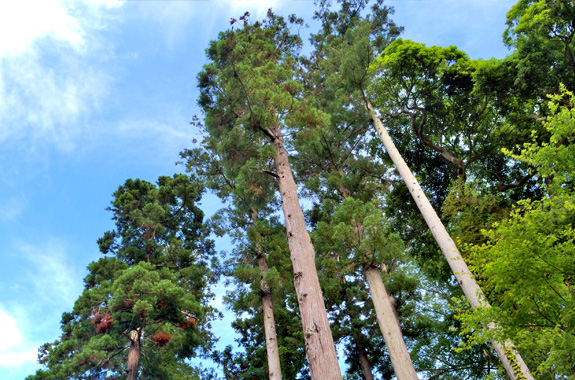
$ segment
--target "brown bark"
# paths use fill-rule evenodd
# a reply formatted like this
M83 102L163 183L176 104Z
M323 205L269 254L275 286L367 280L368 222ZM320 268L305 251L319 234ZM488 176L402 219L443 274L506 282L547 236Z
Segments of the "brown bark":
M342 377L329 324L315 264L315 255L312 243L306 227L303 212L299 203L297 188L289 162L288 155L284 145L283 138L279 127L275 127L271 130L273 137L272 141L276 149L274 157L274 162L277 174L290 252L294 273L294 281L303 326L307 357L312 380L341 380Z
M275 327L275 320L274 318L272 301L270 293L264 293L262 296L262 304L264 321L264 325L268 363L269 379L272 380L278 380L282 379L278 344L277 339L277 335Z
M412 118L412 129L416 135L424 145L437 152L446 160L452 163L458 167L458 175L465 178L465 164L462 159L453 155L448 151L444 148L440 146L433 143L427 136L423 134L423 126L425 125L427 117L427 113L424 108L419 108L422 114L422 119L418 127L416 124L416 114L412 112L407 112Z
M364 269L364 273L369 286L371 297L375 307L377 320L385 342L389 352L395 374L398 380L419 380L404 341L400 325L392 298L387 292L381 276L380 269L370 266Z
M364 96L365 106L369 113L376 129L389 155L401 176L426 222L464 293L468 299L472 308L485 307L490 307L481 289L473 277L465 262L461 256L457 247L447 232L443 224L437 215L415 177L403 159L370 102ZM534 380L529 370L525 363L510 341L502 343L491 341L508 375L512 380L521 379ZM486 327L490 329L496 328L492 323Z
M360 364L365 380L374 380L373 374L371 368L367 355L362 345L358 343L356 345L360 362Z
M128 354L127 365L127 380L137 380L139 371L140 351L141 328L137 328L137 329L130 331L130 346Z
M528 174L523 177L519 180L513 183L509 184L505 184L503 179L501 175L496 175L498 180L500 181L496 186L499 191L503 192L508 190L508 189L520 187L524 186L525 183L535 175L533 174Z
M270 286L264 281L263 277L268 270L268 266L265 253L261 247L261 238L259 235L255 243L258 257L258 263L261 273L261 278L260 283L264 325L269 377L270 380L281 380L282 377L278 344L273 311L273 306ZM257 219L257 212L252 211L252 220L254 224Z
M392 296L387 293L382 279L380 270L370 265L365 265L364 272L369 288L371 297L376 311L376 317L392 362L395 374L398 380L418 380L416 372L405 344L394 302ZM351 223L354 230L359 236L363 235L363 226L352 219ZM340 191L344 199L351 193L347 188L342 187Z

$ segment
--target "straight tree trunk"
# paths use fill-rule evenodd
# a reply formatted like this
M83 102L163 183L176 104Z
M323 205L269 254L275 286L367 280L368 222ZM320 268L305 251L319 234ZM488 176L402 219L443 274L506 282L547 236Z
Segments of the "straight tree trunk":
M416 372L405 344L392 296L388 295L381 277L381 273L379 269L372 266L364 266L364 273L369 287L370 293L376 312L376 317L392 362L395 374L398 380L418 380ZM342 186L339 190L341 195L344 199L352 195L346 187ZM355 231L363 233L363 226L352 220L352 225Z
M315 255L309 234L306 228L303 212L299 203L297 188L289 162L288 155L284 145L281 129L277 126L270 131L273 136L272 141L276 149L274 160L282 203L282 207L285 219L287 236L294 273L294 282L297 295L304 333L308 363L312 380L342 380L341 373L331 332L315 263Z
M127 365L127 380L137 380L139 371L140 351L140 336L141 328L137 328L137 329L130 331L130 346L128 354Z
M457 280L473 308L490 306L481 289L471 274L457 247L449 235L413 174L401 156L379 117L364 94L365 105L380 137L390 157L395 165L432 233ZM510 341L506 341L503 345L492 340L493 345L511 380L521 379L534 380L529 370L522 358ZM496 327L492 324L487 326L490 330Z
M269 292L262 295L262 302L265 334L267 355L268 360L269 378L271 380L280 380L282 379L278 344L277 339L271 294Z
M377 320L385 342L389 352L395 374L398 380L419 380L407 349L405 343L395 308L391 297L387 292L381 276L380 269L370 266L364 269L364 273L369 286L371 297L375 307Z
M360 364L365 380L374 380L373 374L371 368L367 355L364 348L363 347L360 343L357 343L356 345L360 362Z
M260 287L262 294L261 298L262 302L263 315L267 357L268 364L269 380L281 380L282 377L279 352L273 307L270 286L264 280L264 276L268 270L268 266L266 258L266 254L261 247L261 236L258 235L255 242L258 259L258 263L261 273ZM252 211L252 221L255 225L258 216L256 211Z

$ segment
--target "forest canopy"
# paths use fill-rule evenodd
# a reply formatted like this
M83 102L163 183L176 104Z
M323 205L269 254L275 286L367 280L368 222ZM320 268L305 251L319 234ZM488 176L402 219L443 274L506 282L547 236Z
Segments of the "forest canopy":
M184 173L159 177L155 183L130 178L116 190L109 209L116 227L97 240L103 257L89 265L82 294L61 320L62 336L39 349L40 371L26 379L354 379L569 379L575 377L575 188L575 5L569 0L521 0L509 10L503 41L511 51L505 59L472 59L457 46L430 46L400 37L403 29L392 21L394 10L380 1L318 1L308 45L304 20L294 15L278 15L270 9L263 20L253 20L248 12L230 21L230 26L206 47L207 62L197 77L201 115L191 123L203 136L179 154ZM219 337L210 325L221 313L212 306L213 287L218 281L227 285L226 305L235 316L236 344L220 351L213 346ZM198 204L206 192L218 196L222 208L208 219ZM225 255L216 255L213 238L228 235L233 247Z

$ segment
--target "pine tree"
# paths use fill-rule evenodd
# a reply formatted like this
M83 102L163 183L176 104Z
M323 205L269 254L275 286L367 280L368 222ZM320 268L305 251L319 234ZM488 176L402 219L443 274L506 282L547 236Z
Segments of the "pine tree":
M199 372L185 360L208 353L213 341L212 335L207 329L215 311L207 304L209 300L209 285L215 281L209 268L210 257L213 253L213 242L207 238L208 231L203 222L203 213L197 206L203 190L201 185L183 174L171 177L159 177L157 185L141 180L128 180L114 194L111 210L114 214L117 229L105 233L98 241L102 253L108 255L89 265L89 274L84 280L85 290L75 303L73 311L62 316L62 335L59 340L42 346L39 355L40 363L47 367L29 379L53 378L60 379L128 378L132 379L197 377Z

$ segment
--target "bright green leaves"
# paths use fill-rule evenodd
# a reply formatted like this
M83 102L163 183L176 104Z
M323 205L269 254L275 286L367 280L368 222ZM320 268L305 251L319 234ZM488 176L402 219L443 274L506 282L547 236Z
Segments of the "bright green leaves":
M508 27L504 34L504 41L509 45L513 44L512 35L516 35L526 34L531 31L534 31L540 34L546 32L552 27L553 21L545 0L534 1L522 0L512 7L512 8L507 15L507 23Z
M494 308L462 315L468 332L472 331L480 320L494 321L502 328L498 331L484 333L486 338L511 338L527 358L532 361L541 378L567 378L575 375L572 365L574 359L575 313L575 296L572 289L575 284L575 201L572 183L575 170L575 154L571 140L575 130L572 94L565 92L554 97L550 108L554 113L544 124L551 136L549 143L537 144L526 144L523 152L515 157L537 167L540 175L546 179L549 195L538 201L523 200L519 203L508 219L494 225L492 230L485 232L487 243L480 246L474 246L470 251L473 266Z
M520 47L521 43L527 42L520 40L535 36L549 37L566 42L572 42L566 39L573 31L573 27L568 21L573 18L574 8L572 2L565 0L521 0L507 13L507 23L508 27L504 34L504 41L510 46Z
M469 60L466 54L453 45L445 48L436 46L426 47L425 44L418 43L411 40L397 39L389 45L382 55L375 60L370 66L370 71L376 72L380 69L391 70L401 76L408 78L427 80L432 80L448 70L450 66L459 62L464 62Z
M575 178L575 149L574 145L575 125L575 100L573 93L562 87L562 93L551 97L549 107L552 114L544 123L544 127L550 135L549 141L541 144L533 143L524 144L524 149L521 154L514 157L535 166L539 175L546 180L549 190L553 194L561 193L566 191L565 186L571 189Z
M575 374L572 370L575 327L572 322L575 318L575 300L572 288L575 284L575 237L574 230L575 214L572 206L575 199L571 196L566 198L550 198L537 202L522 202L519 209L506 220L495 226L487 235L488 241L486 245L474 247L471 253L472 263L486 292L492 300L493 310L485 310L476 314L476 318L498 322L501 328L496 337L512 338L527 359L532 361L543 378L550 378L551 373L570 377ZM464 320L468 323L468 329L472 329L474 319L468 315Z

